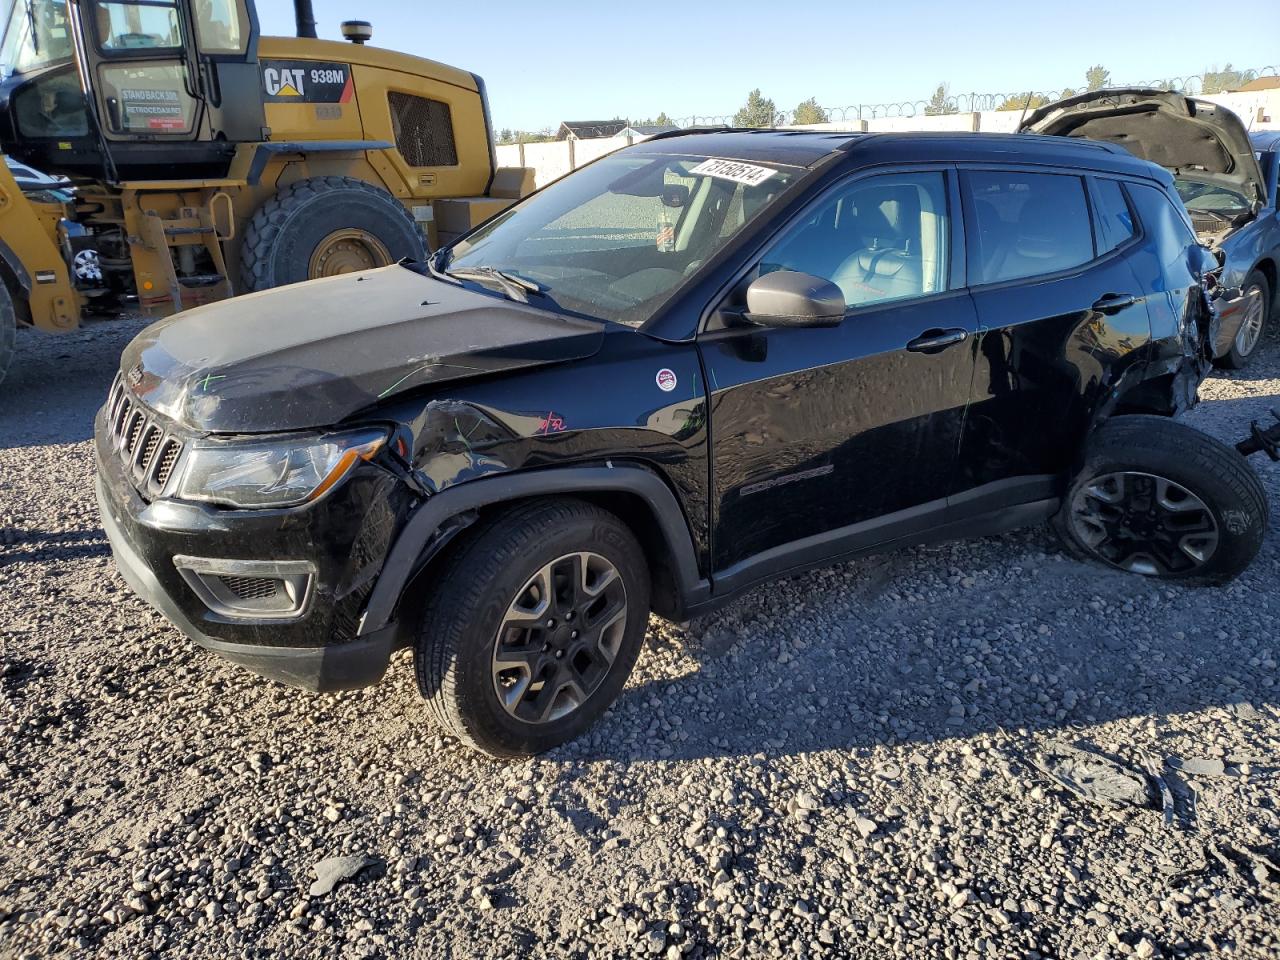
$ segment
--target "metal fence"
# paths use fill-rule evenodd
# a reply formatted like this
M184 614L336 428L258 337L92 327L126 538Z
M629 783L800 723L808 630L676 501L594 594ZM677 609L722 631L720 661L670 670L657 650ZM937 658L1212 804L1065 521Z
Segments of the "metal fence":
M1018 90L1000 93L982 93L972 92L949 94L936 110L932 98L883 103L820 107L826 122L845 122L890 117L913 117L932 113L949 114L996 110L1007 103L1021 104L1031 98L1050 102L1059 99L1068 86L1051 90ZM1108 86L1139 86L1183 92L1188 95L1202 95L1205 78L1223 74L1204 73L1145 81L1112 83ZM734 125L736 113L717 115L692 115L673 120L678 127ZM1272 66L1230 72L1242 84L1260 78L1280 75L1280 66ZM777 111L772 125L787 125L794 122L794 111Z
M1017 90L1006 92L964 92L947 95L939 106L932 98L881 103L820 106L825 122L851 122L886 118L993 111L1009 104L1018 109L1031 98L1032 104L1060 99L1064 91L1073 88L1065 87L1049 90ZM1202 73L1151 80L1108 84L1112 86L1137 86L1177 91L1194 96L1203 94L1206 77L1212 77L1219 81L1226 75L1240 85L1256 79L1280 75L1280 66L1270 65L1254 69ZM734 125L737 112L725 114L698 114L672 119L672 125L681 127ZM628 124L620 118L597 127L574 126L576 135L581 138L601 138L615 135ZM555 138L553 133L533 135L528 131L511 131L512 137L500 143L532 142ZM793 111L776 111L772 123L757 124L761 126L784 126L797 122ZM1078 93L1085 88L1075 88Z

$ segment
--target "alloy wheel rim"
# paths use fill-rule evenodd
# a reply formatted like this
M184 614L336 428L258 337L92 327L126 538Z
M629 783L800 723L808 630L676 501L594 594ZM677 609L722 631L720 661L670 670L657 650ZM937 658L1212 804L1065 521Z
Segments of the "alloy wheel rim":
M622 646L627 616L627 599L624 581L613 563L597 553L579 552L561 556L536 571L513 597L498 628L493 645L492 660L493 690L504 710L514 718L532 724L553 723L576 711L592 696L608 676Z
M1248 299L1245 315L1236 336L1235 344L1237 352L1242 356L1250 355L1258 343L1264 326L1265 312L1261 287L1255 284L1247 288L1245 292Z
M1077 539L1102 560L1126 571L1152 576L1184 574L1201 567L1211 559L1219 544L1219 528L1213 513L1199 496L1180 484L1158 475L1126 470L1095 477L1078 490L1071 505L1070 523Z

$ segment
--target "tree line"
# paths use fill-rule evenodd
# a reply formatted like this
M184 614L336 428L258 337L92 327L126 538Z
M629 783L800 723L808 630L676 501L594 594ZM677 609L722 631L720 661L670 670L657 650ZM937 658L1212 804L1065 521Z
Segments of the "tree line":
M774 100L764 96L760 88L749 91L745 104L733 115L732 125L736 127L772 127L788 122L795 125L823 124L831 119L829 112L820 106L815 96L800 102L789 114L778 109ZM1225 92L1241 86L1253 77L1250 72L1234 69L1229 62L1224 68L1207 68L1202 75L1201 93L1210 94ZM1112 85L1111 72L1100 63L1086 69L1082 88L1066 87L1055 99L1064 99L1082 92L1091 92ZM961 112L950 92L950 84L944 81L938 84L924 109L924 114L930 116L947 115ZM1050 98L1040 93L1029 91L1008 96L996 106L997 110L1033 110L1050 102ZM555 141L557 135L551 127L536 131L523 131L504 128L496 141L501 144ZM676 123L663 111L656 118L642 121L616 121L638 126L643 125L671 126ZM1158 89L1174 90L1173 83L1155 84Z
M1237 70L1229 63L1221 69L1214 67L1205 69L1202 75L1201 94L1213 94L1226 92L1241 86L1253 77L1248 71ZM1065 99L1076 95L1081 92L1092 92L1112 85L1111 72L1101 64L1096 64L1085 71L1085 85L1080 89L1067 87L1054 99ZM925 108L925 114L930 116L953 114L960 111L950 92L950 85L943 81L937 87ZM1051 102L1048 96L1031 91L1006 97L995 109L1004 111L1017 110L1033 110ZM1152 85L1157 89L1172 91L1176 88L1173 83L1167 81Z

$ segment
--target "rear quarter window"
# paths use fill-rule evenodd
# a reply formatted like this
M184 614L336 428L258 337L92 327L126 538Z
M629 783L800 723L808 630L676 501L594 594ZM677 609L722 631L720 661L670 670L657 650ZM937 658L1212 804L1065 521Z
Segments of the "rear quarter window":
M969 264L971 283L986 284L1055 273L1089 262L1095 255L1091 221L1082 177L1072 175L1028 173L1017 171L972 171L965 174L974 230L969 231Z
M1129 190L1148 237L1157 254L1162 269L1166 275L1180 267L1179 273L1185 271L1188 247L1196 245L1198 241L1183 209L1176 205L1165 193L1154 187L1130 183Z
M1135 235L1136 231L1135 221L1122 188L1118 181L1107 179L1095 179L1094 183L1097 206L1097 215L1101 231L1099 239L1099 254L1103 254L1115 249L1122 245Z

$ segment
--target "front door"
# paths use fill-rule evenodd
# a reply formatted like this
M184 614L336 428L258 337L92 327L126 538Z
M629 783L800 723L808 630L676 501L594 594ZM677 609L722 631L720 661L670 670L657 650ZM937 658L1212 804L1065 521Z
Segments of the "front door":
M263 122L256 61L256 26L242 0L78 0L76 38L83 79L92 93L103 136L110 142L164 141L179 142L201 139L259 140Z
M770 328L730 322L699 337L711 397L714 572L718 591L937 523L950 487L974 362L975 312L955 265L953 174L943 168L857 177L821 197L766 250L741 286L760 272L789 269L829 279L843 290L849 309L841 325L829 328Z

